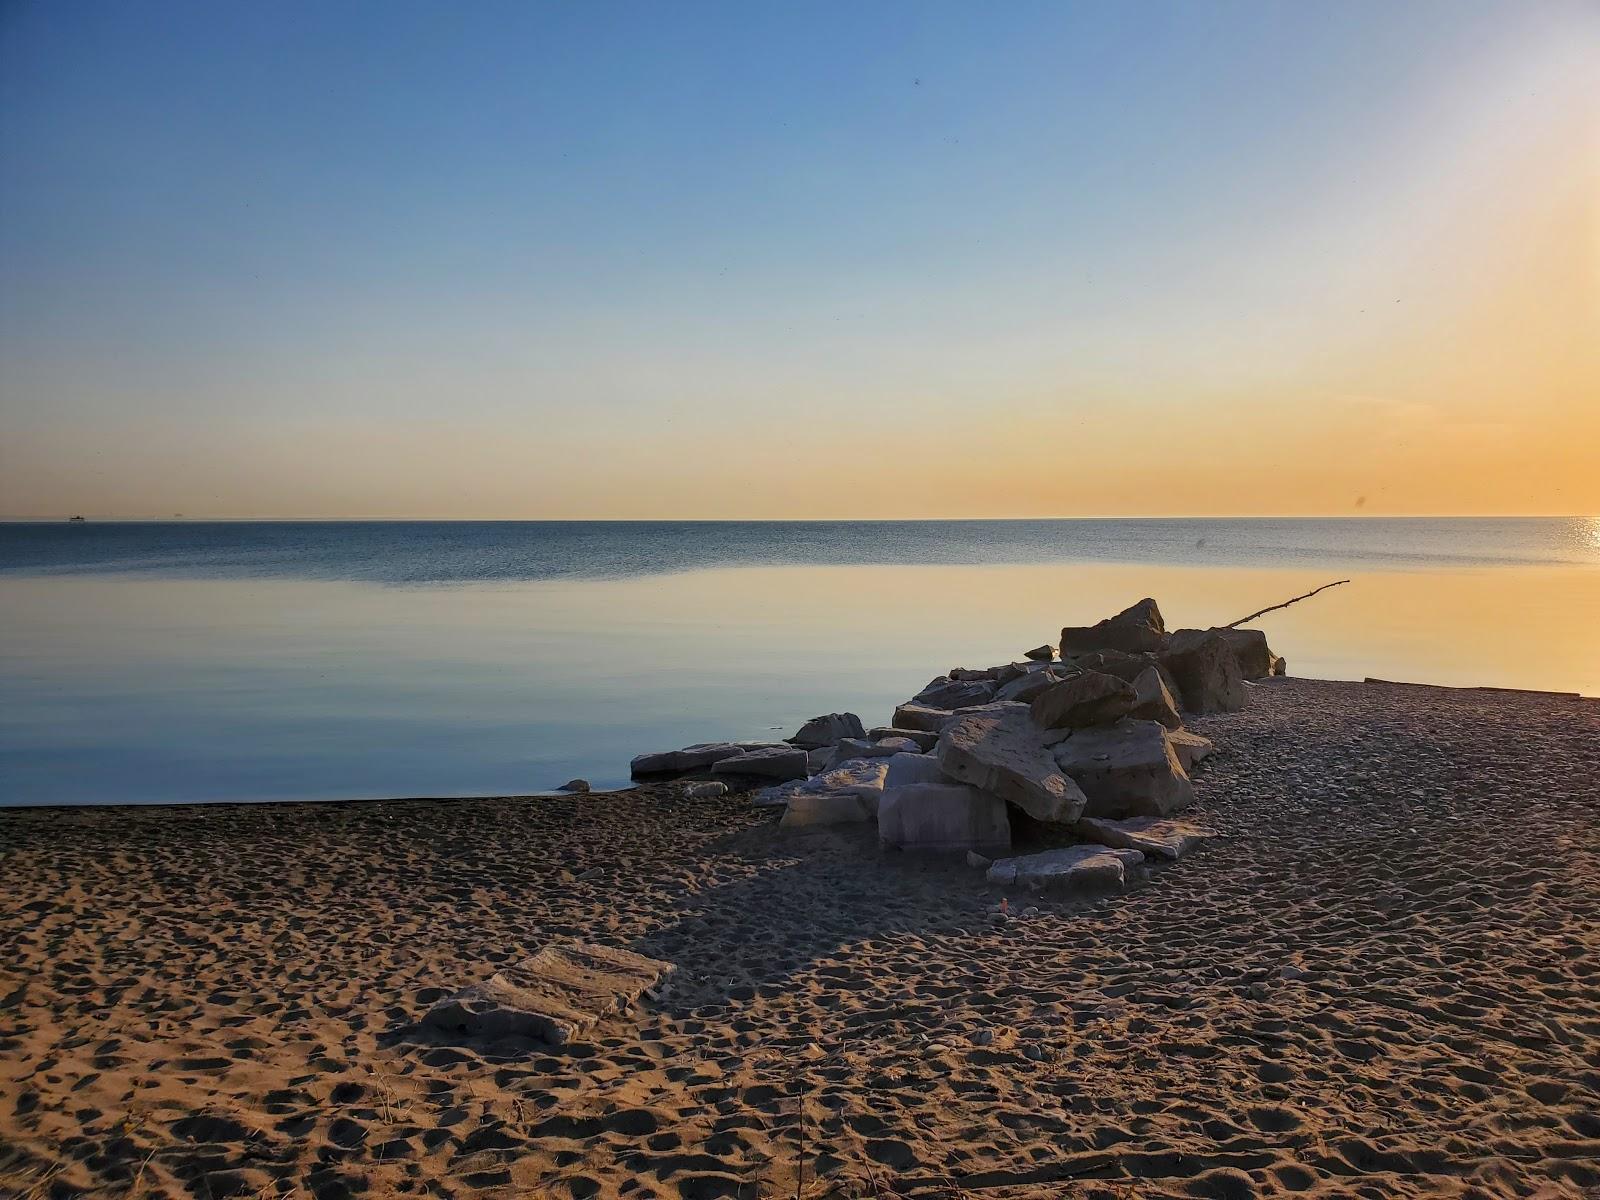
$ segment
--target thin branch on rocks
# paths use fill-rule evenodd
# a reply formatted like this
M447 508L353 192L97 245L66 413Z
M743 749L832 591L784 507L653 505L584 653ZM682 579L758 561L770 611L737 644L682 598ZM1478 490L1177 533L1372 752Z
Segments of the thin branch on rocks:
M1327 589L1350 582L1349 578L1326 584L1302 595L1293 598L1282 603L1265 608L1222 627L1228 629L1232 629L1248 623L1266 614L1289 606L1302 600L1307 599Z

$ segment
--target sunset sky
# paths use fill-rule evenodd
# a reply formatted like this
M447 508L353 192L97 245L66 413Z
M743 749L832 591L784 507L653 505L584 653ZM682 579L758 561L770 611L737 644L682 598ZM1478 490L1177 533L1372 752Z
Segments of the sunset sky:
M0 513L11 516L850 517L1600 512L1600 4L1567 2L1101 4L107 3L13 2L0 7Z

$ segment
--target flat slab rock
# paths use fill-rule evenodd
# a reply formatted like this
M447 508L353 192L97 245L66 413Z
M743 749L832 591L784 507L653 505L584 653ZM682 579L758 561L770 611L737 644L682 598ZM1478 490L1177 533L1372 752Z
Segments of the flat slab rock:
M1120 821L1090 817L1079 820L1073 831L1105 846L1138 850L1146 856L1176 860L1203 841L1218 836L1217 831L1192 821L1179 818L1135 817Z
M1143 863L1144 855L1138 850L1090 845L1077 845L996 861L990 866L986 876L989 883L1005 887L1015 886L1043 890L1121 887L1125 882L1127 868Z
M940 769L953 780L966 783L1016 805L1037 820L1068 824L1081 816L1088 799L1077 783L1062 773L1042 740L1043 733L1031 720L1027 705L1001 703L963 713L942 731L937 753Z
M673 965L625 950L576 941L554 944L435 1004L424 1017L424 1024L445 1031L490 1039L524 1036L561 1046L606 1017L619 1013L673 970Z

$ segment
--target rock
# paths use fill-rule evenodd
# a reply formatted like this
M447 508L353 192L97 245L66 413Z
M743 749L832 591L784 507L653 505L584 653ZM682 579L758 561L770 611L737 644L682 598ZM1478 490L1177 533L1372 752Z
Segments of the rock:
M981 1029L974 1032L969 1040L971 1045L978 1047L990 1046L994 1040L993 1030Z
M870 815L877 812L892 758L885 756L850 760L806 781L798 790L806 793L851 795L863 802Z
M619 949L574 941L552 945L433 1005L424 1018L425 1025L451 1032L490 1039L517 1036L537 1038L556 1045L564 1044L605 1017L617 1014L672 971L672 964Z
M879 842L886 847L913 850L951 851L984 849L1003 850L1010 846L1010 827L1005 803L999 798L962 784L942 783L910 783L885 789L878 810Z
M835 747L831 745L806 750L808 775L815 775L826 769L832 763Z
M966 864L970 867L986 870L992 863L992 859L975 851L968 850L965 857Z
M1177 681L1182 704L1185 710L1199 714L1240 711L1247 705L1248 697L1237 659L1227 641L1212 631L1191 630L1175 635L1162 661Z
M941 769L950 777L996 795L1042 821L1064 823L1076 820L1082 814L1086 800L1078 786L1061 772L1041 740L1041 732L1032 722L1027 707L1020 704L996 704L958 716L941 732L937 754Z
M953 713L948 710L912 702L896 707L893 719L893 725L898 728L929 732L937 734L945 723L953 717Z
M1155 654L1134 654L1109 650L1073 657L1073 665L1080 669L1091 669L1114 675L1133 684L1143 672L1151 667L1156 667L1176 705L1181 709L1182 700L1178 683Z
M1286 658L1274 655L1271 669L1271 676L1276 677L1286 676L1287 672Z
M591 791L591 785L587 780L580 778L576 778L565 783L558 788L557 791L576 793L587 793Z
M1029 702L1071 674L1067 671L1059 674L1049 670L1040 670L1026 673L1001 685L996 694L996 701Z
M1146 857L1176 860L1204 840L1217 836L1217 831L1188 820L1173 818L1137 817L1120 820L1086 817L1075 824L1074 831L1087 838L1104 846L1140 850Z
M885 789L915 783L938 783L947 784L953 782L941 769L936 755L924 754L900 753L887 759L887 771L884 783Z
M758 776L783 780L804 778L807 774L807 751L786 745L770 746L721 759L712 766L713 774Z
M775 747L790 749L785 743L761 742L712 742L692 745L679 750L641 755L631 761L631 773L636 776L667 774L680 774L709 767L722 760L766 748Z
M729 789L725 783L712 781L689 784L683 792L686 797L692 799L705 799L721 797L728 794Z
M1182 729L1169 730L1168 740L1186 773L1192 774L1196 765L1203 761L1213 753L1215 748L1211 741L1188 730Z
M1213 631L1223 638L1233 651L1243 677L1248 680L1260 679L1275 674L1274 665L1282 662L1270 650L1264 630L1246 628L1224 629L1218 628Z
M750 798L752 804L757 807L777 807L786 806L791 798L803 789L809 781L802 779L787 782L762 789L753 793Z
M1001 669L997 668L972 669L960 668L953 668L947 674L949 679L957 681L992 681L996 679Z
M1134 702L1128 714L1136 719L1155 720L1169 730L1180 729L1182 722L1173 695L1167 687L1158 669L1153 665L1144 670L1133 682Z
M845 739L832 749L823 769L828 770L854 759L881 757L885 758L901 753L919 753L921 749L919 744L908 739L895 737L872 742L861 739Z
M1049 644L1045 644L1024 652L1024 657L1034 661L1049 662L1055 657L1055 648Z
M904 738L915 743L922 752L932 751L937 742L937 731L888 727L876 727L868 731L867 739L876 742L892 737Z
M1166 640L1164 623L1156 602L1150 598L1145 598L1116 615L1090 627L1067 627L1062 630L1060 649L1063 658L1071 654L1103 650L1118 650L1128 652L1155 652L1164 648Z
M861 799L851 794L827 792L813 793L797 791L790 798L784 814L779 823L780 829L790 831L841 824L859 823L870 820L870 815Z
M865 738L865 730L859 717L852 713L831 713L815 717L808 721L787 741L791 744L807 749L833 746L845 738Z
M1043 729L1072 729L1114 721L1128 712L1134 705L1136 693L1132 685L1112 675L1086 670L1048 688L1032 700L1030 710L1034 723Z
M1157 722L1124 718L1111 726L1078 730L1054 748L1055 762L1062 771L1076 782L1088 799L1082 815L1118 819L1134 816L1165 816L1193 804L1193 787L1168 740L1167 731Z
M982 705L993 700L997 685L989 678L957 680L942 675L933 680L912 699L911 703L945 710ZM902 724L897 715L894 724Z
M988 870L986 878L992 884L1005 887L1016 886L1042 889L1100 887L1120 887L1126 882L1126 868L1141 864L1144 856L1137 850L1089 845L1077 845L996 861Z

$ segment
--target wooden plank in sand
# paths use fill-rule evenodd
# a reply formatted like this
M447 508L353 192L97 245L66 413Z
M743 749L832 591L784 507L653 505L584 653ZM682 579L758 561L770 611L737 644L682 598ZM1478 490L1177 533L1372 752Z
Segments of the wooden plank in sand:
M623 1010L673 969L672 964L624 950L576 941L556 943L435 1004L424 1018L425 1025L473 1037L494 1038L526 1036L561 1046L603 1018Z

